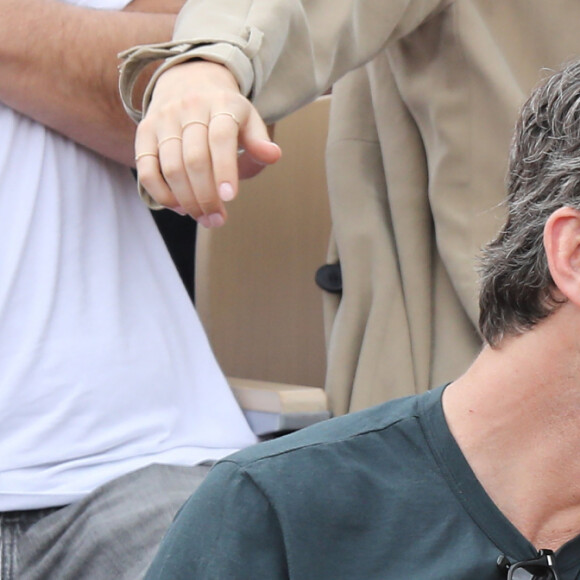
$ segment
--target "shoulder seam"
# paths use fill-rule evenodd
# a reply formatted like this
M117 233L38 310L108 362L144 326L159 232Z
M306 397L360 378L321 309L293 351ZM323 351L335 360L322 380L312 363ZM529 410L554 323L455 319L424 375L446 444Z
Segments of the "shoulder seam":
M417 420L419 417L418 413L413 413L412 415L408 415L381 427L370 428L342 438L329 441L320 441L304 444L275 452L242 462L238 462L236 458L228 457L222 459L217 463L232 463L245 472L247 468L260 462L266 460L271 459L306 449L344 443L370 433L384 431L394 427L399 424L409 420Z

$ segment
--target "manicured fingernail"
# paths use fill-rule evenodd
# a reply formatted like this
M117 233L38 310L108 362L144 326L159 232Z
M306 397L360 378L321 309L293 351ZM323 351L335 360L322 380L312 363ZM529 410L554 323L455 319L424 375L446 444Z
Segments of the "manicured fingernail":
M201 216L197 218L197 222L201 225L206 228L210 228L211 226L209 219L209 217L205 215L201 215Z
M184 216L188 214L187 213L181 206L178 206L171 208L172 210L180 215Z
M219 196L223 202L227 202L233 200L235 195L234 190L232 186L229 182L222 182L219 187Z
M218 228L224 225L225 221L222 215L218 213L208 215L208 219L210 226L214 228Z

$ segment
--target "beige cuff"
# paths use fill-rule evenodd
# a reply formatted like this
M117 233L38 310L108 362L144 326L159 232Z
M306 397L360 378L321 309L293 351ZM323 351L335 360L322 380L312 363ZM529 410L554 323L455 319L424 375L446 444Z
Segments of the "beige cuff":
M258 30L253 28L247 31L247 37L224 41L200 40L195 42L183 41L171 41L166 43L138 46L125 51L118 55L123 61L119 67L119 87L124 106L129 115L137 122L141 119L149 104L154 86L160 75L169 68L178 64L195 59L201 59L222 64L230 70L236 79L243 95L249 97L253 92L255 78L252 61L261 45L263 34ZM144 93L141 110L136 109L133 105L133 93L136 81L143 70L148 64L158 60L165 60L151 78Z

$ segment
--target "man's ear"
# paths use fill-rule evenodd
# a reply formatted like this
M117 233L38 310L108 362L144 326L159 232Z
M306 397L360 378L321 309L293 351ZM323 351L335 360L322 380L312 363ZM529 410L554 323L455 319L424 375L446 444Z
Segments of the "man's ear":
M580 306L580 211L569 207L562 207L555 211L548 219L544 228L543 241L549 268L554 282L559 291L570 301Z

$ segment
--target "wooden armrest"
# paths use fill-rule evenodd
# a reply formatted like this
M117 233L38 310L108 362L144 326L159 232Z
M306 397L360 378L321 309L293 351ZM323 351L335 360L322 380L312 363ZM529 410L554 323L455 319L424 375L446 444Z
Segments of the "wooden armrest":
M233 393L241 407L253 431L258 435L265 435L296 430L331 417L329 409L328 401L325 391L321 388L264 381L227 377Z

